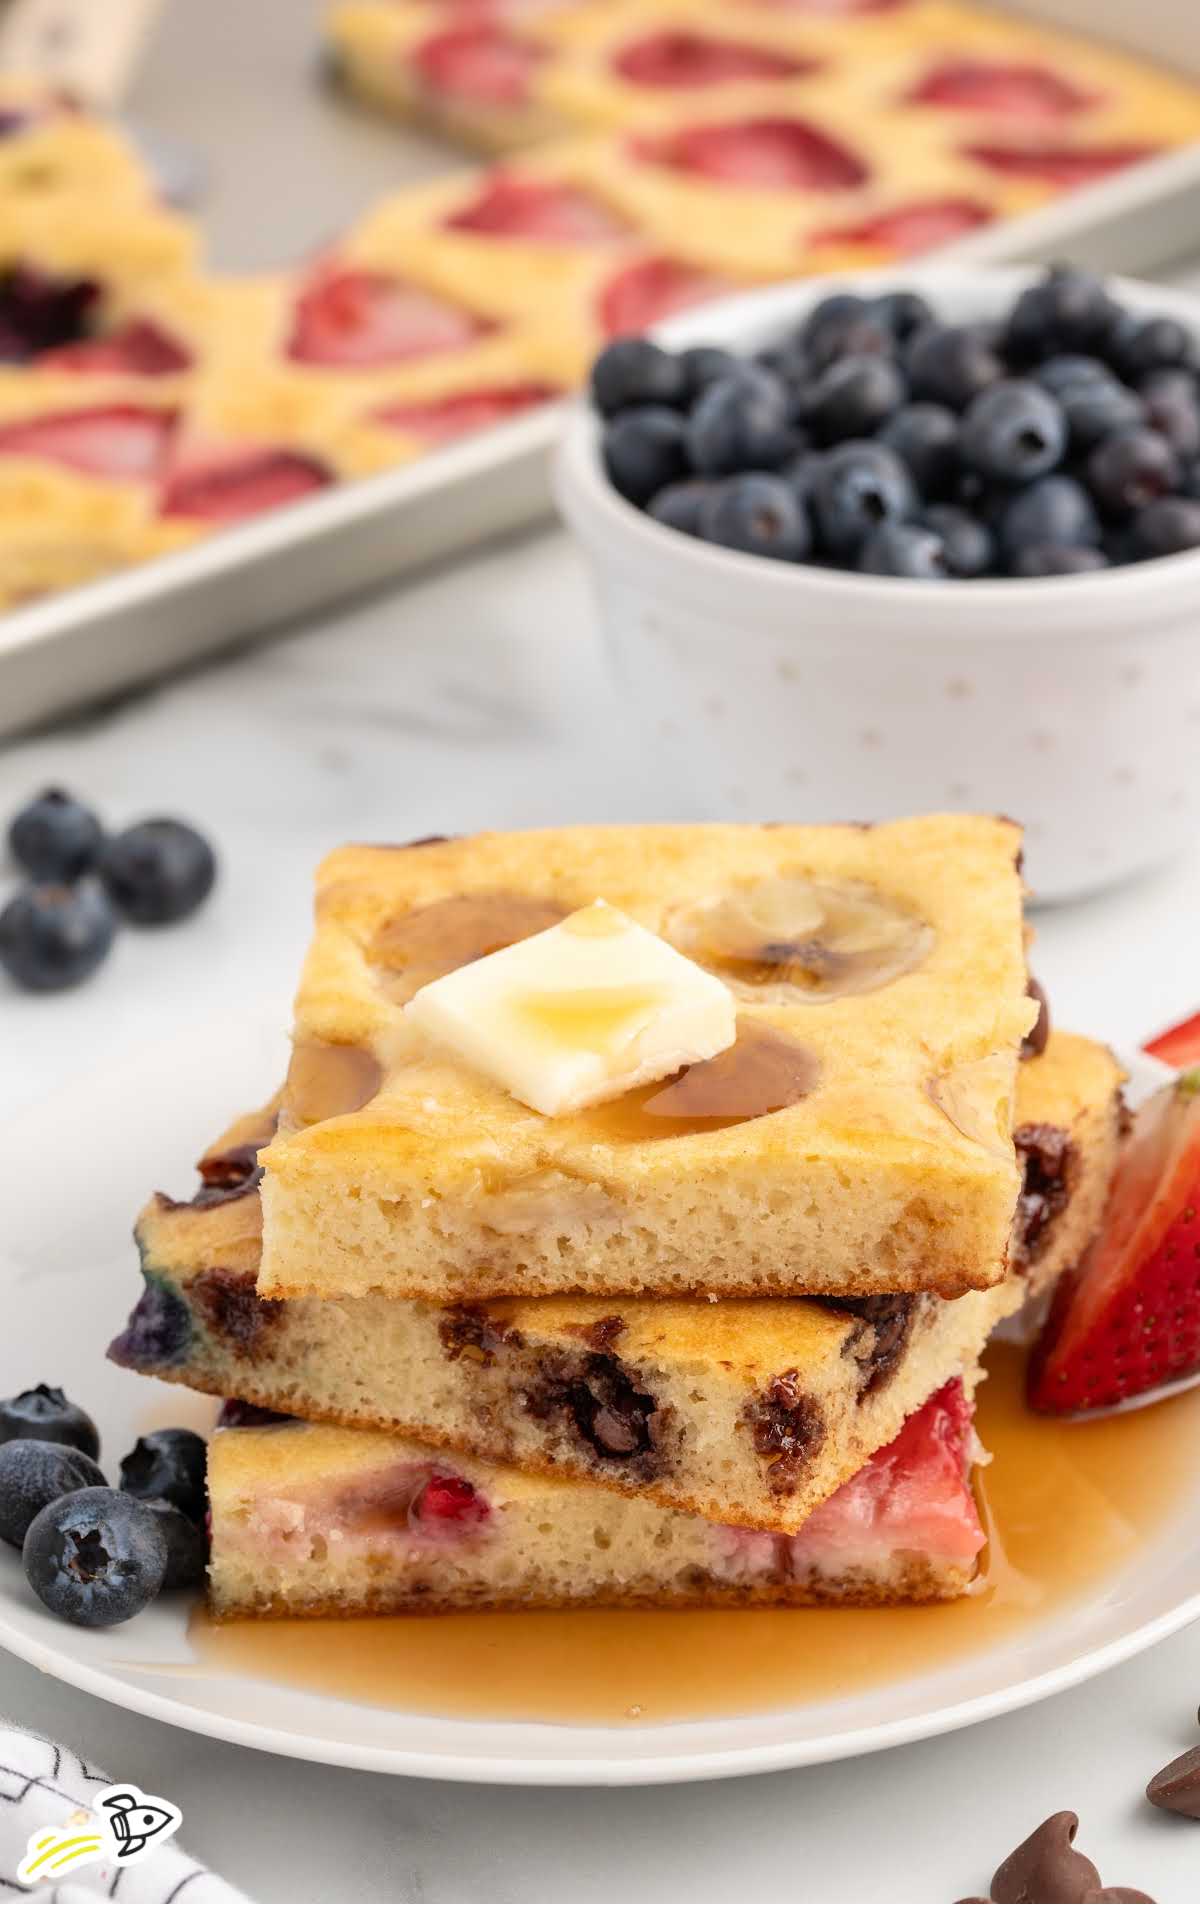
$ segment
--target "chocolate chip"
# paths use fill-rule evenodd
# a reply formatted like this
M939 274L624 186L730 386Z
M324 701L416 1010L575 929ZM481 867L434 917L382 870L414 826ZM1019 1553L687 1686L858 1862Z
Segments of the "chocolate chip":
M1087 1894L1101 1889L1100 1873L1091 1861L1073 1848L1079 1821L1074 1812L1062 1811L1050 1816L1000 1864L992 1880L991 1897L995 1905L1081 1905Z
M517 1331L504 1329L493 1321L482 1308L463 1305L447 1309L439 1322L438 1331L444 1353L449 1361L468 1360L489 1368L497 1355L505 1347L520 1348L523 1341Z
M198 1313L209 1331L240 1354L252 1359L264 1350L270 1334L283 1318L283 1308L280 1301L258 1297L254 1271L238 1272L223 1268L208 1268L199 1273L189 1284L189 1296L194 1311Z
M761 1395L752 1399L745 1407L744 1418L750 1427L756 1451L768 1461L768 1485L773 1493L786 1494L795 1491L802 1467L817 1454L824 1439L825 1425L823 1411L815 1399L800 1390L798 1370L792 1369L773 1378Z
M1028 1059L1042 1055L1047 1047L1051 1025L1048 999L1044 989L1036 979L1030 976L1027 985L1027 995L1037 1002L1039 1009L1038 1016L1033 1026L1025 1036L1021 1048L1021 1058Z
M597 1352L605 1352L611 1348L626 1328L625 1320L619 1315L614 1314L597 1320L589 1324L568 1324L564 1326L568 1332L579 1337Z
M1052 1224L1069 1202L1076 1181L1078 1163L1076 1150L1065 1128L1045 1123L1026 1123L1014 1129L1014 1144L1023 1169L1023 1183L1017 1204L1010 1249L1013 1266L1021 1270L1038 1259L1049 1245Z
M818 1298L824 1307L860 1318L862 1326L847 1338L843 1353L855 1357L860 1369L859 1400L881 1391L895 1374L907 1345L922 1298L915 1295L882 1295L863 1298Z
M614 1460L648 1478L659 1466L658 1445L667 1412L661 1410L654 1396L638 1387L633 1373L612 1354L596 1353L582 1358L547 1354L541 1358L541 1380L529 1386L522 1398L523 1406L536 1420L563 1417L596 1455L607 1463Z
M1200 1746L1190 1749L1172 1761L1151 1779L1146 1789L1146 1797L1156 1806L1186 1817L1200 1819Z

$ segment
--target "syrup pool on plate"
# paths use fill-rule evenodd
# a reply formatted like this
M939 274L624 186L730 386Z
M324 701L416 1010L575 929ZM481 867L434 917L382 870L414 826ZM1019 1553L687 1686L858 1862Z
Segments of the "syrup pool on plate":
M1023 1356L1003 1344L988 1353L990 1376L977 1397L979 1433L995 1459L982 1473L980 1491L989 1543L977 1592L957 1602L917 1608L474 1614L368 1620L213 1624L198 1614L191 1634L201 1666L370 1704L478 1720L531 1720L578 1724L643 1725L798 1706L921 1675L991 1649L1099 1589L1128 1565L1161 1528L1193 1479L1200 1390L1140 1411L1082 1423L1031 1416L1021 1400Z

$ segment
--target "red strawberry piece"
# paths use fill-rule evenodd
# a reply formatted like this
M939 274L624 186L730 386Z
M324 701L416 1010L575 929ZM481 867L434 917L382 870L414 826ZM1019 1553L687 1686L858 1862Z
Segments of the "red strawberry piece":
M945 198L916 201L852 224L828 227L811 236L810 245L839 244L875 247L898 257L908 257L954 239L989 222L993 216L991 209L980 202L961 198Z
M1163 1032L1145 1045L1144 1051L1163 1062L1180 1069L1200 1064L1200 1012Z
M804 119L772 116L734 122L694 125L633 140L634 155L641 160L722 183L760 188L819 190L844 189L866 183L868 170L856 156Z
M1029 1402L1036 1409L1060 1414L1107 1407L1154 1390L1200 1368L1200 1071L1188 1071L1141 1106L1118 1163L1102 1231L1077 1273L1061 1281L1047 1323L1032 1355L1029 1377Z
M116 404L50 414L0 426L0 455L37 457L89 474L123 481L156 478L166 456L176 421L175 412L145 409L132 404Z
M530 76L543 56L542 49L518 37L493 18L481 17L430 36L415 52L414 65L424 85L432 92L450 95L475 103L517 108L528 101Z
M1096 95L1086 92L1055 70L1030 63L994 62L965 58L946 61L932 69L908 95L911 102L961 108L1021 119L1057 119L1099 104Z
M1079 187L1100 179L1112 172L1142 162L1156 155L1158 148L1148 144L1077 145L1033 144L1008 145L979 142L964 147L965 155L989 169L1008 176L1030 178L1067 189Z
M970 1482L973 1408L957 1378L943 1387L906 1421L896 1438L879 1452L812 1515L790 1545L793 1562L798 1568L818 1560L831 1567L841 1555L858 1557L873 1549L881 1558L904 1551L932 1554L968 1567L986 1541Z
M229 524L293 502L328 486L333 480L333 472L316 458L288 450L263 450L178 470L164 484L160 499L161 514Z
M647 35L621 49L611 63L619 76L637 86L686 89L737 81L794 77L814 70L819 62L793 58L756 45L685 29L665 30Z
M433 1474L416 1497L410 1510L410 1519L417 1523L477 1524L486 1519L490 1512L488 1505L471 1483L460 1476Z
M627 236L630 227L601 200L579 188L564 184L519 179L495 173L474 200L444 220L445 228L489 236L579 245L611 242Z
M506 420L530 408L562 394L550 386L531 382L459 392L439 399L390 403L374 413L378 421L411 433L427 445L435 446Z
M610 337L640 332L674 314L703 302L723 296L737 289L734 283L690 265L655 256L623 269L608 281L597 299L597 317L604 335Z
M297 299L288 354L298 362L343 368L370 368L465 348L492 327L472 313L404 280L369 271L347 270L319 273Z
M134 319L107 335L63 346L44 353L37 359L41 368L79 372L145 375L163 375L187 370L192 362L191 354L167 333L151 321Z

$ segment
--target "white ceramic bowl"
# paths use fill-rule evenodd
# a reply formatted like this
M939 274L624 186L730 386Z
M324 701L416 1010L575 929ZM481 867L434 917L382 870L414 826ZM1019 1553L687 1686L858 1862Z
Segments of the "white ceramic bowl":
M581 403L570 414L556 464L556 498L592 565L606 636L630 710L709 816L730 819L872 820L923 811L972 810L1010 813L1027 827L1027 878L1040 899L1063 900L1115 882L1170 856L1194 836L1199 793L1193 765L1200 736L1200 552L1110 571L1044 580L923 583L784 564L720 549L669 530L621 500L603 476L595 422ZM674 346L705 341L756 349L793 324L835 281L816 280L725 301L663 327L658 336ZM906 270L836 280L838 289L917 285L950 320L998 315L1034 272L977 268ZM1170 312L1200 333L1200 299L1118 279L1113 291L1132 308Z

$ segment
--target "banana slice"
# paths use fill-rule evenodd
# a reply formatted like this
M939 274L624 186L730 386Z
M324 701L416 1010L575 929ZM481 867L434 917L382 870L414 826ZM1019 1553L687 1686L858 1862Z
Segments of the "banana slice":
M919 966L933 946L933 929L870 886L860 883L821 883L800 876L770 878L676 910L666 922L665 935L690 957L720 974L738 997L776 1003L817 1002L879 988Z

